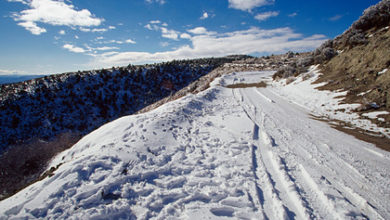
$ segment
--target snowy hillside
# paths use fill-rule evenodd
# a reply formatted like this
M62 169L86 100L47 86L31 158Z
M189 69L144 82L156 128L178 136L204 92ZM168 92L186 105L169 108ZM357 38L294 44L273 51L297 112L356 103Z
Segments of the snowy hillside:
M15 84L0 85L0 133L0 152L12 145L19 144L34 138L47 140L59 134L67 132L85 135L100 126L121 116L134 113L138 110L163 98L180 89L224 63L235 59L221 58L206 59L175 61L153 65L135 66L130 65L126 67L80 72L74 72L56 75L52 75L41 78Z
M227 218L244 219L390 219L390 154L355 138L332 128L326 123L311 119L309 113L316 113L315 109L305 108L285 89L281 89L280 83L270 82L273 72L252 73L237 73L224 76L215 81L210 88L196 95L190 95L164 105L147 113L124 117L103 126L86 136L70 149L57 156L51 163L51 174L47 178L32 185L0 203L0 219L24 218L125 219L223 219ZM236 83L252 83L265 81L273 85L263 88L254 87L230 89L223 86ZM318 101L307 95L306 106ZM305 85L308 92L315 92L313 86Z

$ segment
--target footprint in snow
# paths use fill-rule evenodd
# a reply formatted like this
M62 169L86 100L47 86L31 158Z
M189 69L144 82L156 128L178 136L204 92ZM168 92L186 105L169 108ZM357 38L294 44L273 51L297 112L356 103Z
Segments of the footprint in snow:
M210 209L210 212L216 216L231 217L233 217L234 211L234 209L229 207L222 207L218 208L214 208Z

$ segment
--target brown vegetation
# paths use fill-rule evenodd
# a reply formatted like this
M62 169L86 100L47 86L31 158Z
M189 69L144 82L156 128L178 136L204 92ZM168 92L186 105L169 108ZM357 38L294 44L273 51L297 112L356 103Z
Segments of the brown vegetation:
M313 52L300 59L286 67L281 67L273 77L276 80L280 78L286 78L299 75L306 68L314 64L320 64L320 69L322 74L315 83L327 83L323 86L318 88L323 90L342 91L348 91L347 95L343 99L343 103L358 103L362 106L356 110L360 115L361 118L369 120L380 127L390 128L390 114L381 116L381 120L366 117L362 114L374 111L382 110L390 112L390 4L390 0L382 0L377 4L365 10L362 16L352 24L350 28L334 39L325 42ZM389 138L374 138L365 131L357 129L346 129L342 126L337 126L336 129L340 130L353 135L358 138L375 144L383 149L390 150Z
M368 32L369 40L366 44L356 46L350 49L346 49L327 63L323 64L321 68L324 74L317 82L329 82L320 89L333 90L347 90L348 94L345 99L345 102L350 103L360 103L364 105L371 103L376 103L378 107L388 111L390 110L390 71L388 71L381 73L384 69L390 69L390 31L387 27L382 29Z
M225 86L228 88L236 89L237 88L251 88L249 87L263 88L267 87L267 84L265 82L261 81L262 82L254 83L239 83Z
M45 170L49 161L58 153L74 145L80 138L78 134L64 133L57 136L53 139L49 141L33 140L23 144L15 146L9 149L0 156L0 201L16 193L27 186L48 176L51 176L56 168L52 168L48 171L42 174Z
M377 147L387 151L390 151L390 139L387 138L383 135L379 133L366 130L354 127L349 124L339 120L331 120L311 115L313 119L329 123L329 125L333 128L353 136L358 139L369 143L375 144Z

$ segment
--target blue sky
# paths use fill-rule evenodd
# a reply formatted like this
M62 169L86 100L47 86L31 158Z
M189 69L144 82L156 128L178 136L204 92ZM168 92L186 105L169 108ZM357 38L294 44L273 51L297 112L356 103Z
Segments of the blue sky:
M324 40L332 38L340 34L352 24L362 14L363 10L380 1L368 0L318 0L314 1L300 0L154 0L6 0L0 0L1 27L0 40L1 44L0 63L0 75L19 74L50 74L73 71L125 65L160 62L168 60L216 56L223 56L231 54L248 54L257 56L283 53L287 51L309 51L320 45Z

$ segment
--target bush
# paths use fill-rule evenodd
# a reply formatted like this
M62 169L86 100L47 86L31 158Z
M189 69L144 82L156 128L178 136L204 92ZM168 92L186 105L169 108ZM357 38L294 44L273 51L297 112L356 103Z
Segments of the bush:
M374 27L377 29L386 26L388 26L390 21L390 1L386 0L382 0L382 1L375 5L370 7L364 11L363 15L352 25L352 29L359 29L363 31L365 31Z
M314 51L313 55L313 61L315 64L319 64L328 61L338 54L337 53L332 47L329 47L329 45L333 45L328 43L330 41L328 41Z
M366 44L368 42L365 36L366 35L362 33L354 30L355 31L351 31L347 43L348 46L351 47L362 44Z
M297 64L297 66L303 67L307 67L313 64L314 64L314 59L313 55L309 55L309 56L298 59Z

